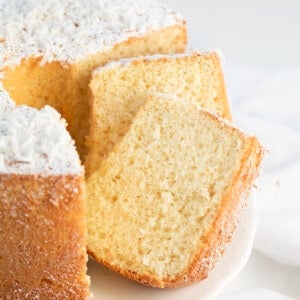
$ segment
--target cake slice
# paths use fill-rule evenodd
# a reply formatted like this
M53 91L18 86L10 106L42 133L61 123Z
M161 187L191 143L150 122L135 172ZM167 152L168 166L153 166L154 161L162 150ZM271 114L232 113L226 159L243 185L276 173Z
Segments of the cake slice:
M86 263L87 259L86 246L85 203L83 197L84 172L75 149L74 144L66 130L66 125L55 110L49 107L38 110L23 106L16 107L6 94L0 92L0 246L0 299L87 299L89 295L89 279L86 274Z
M203 107L214 111L221 117L231 119L229 106L225 89L221 63L221 59L217 52L202 53L195 53L179 55L159 55L136 58L109 63L105 66L94 71L90 85L92 97L91 128L88 140L88 154L85 165L88 176L100 166L102 160L126 132L139 107L143 104L148 94L153 92L174 93L188 101L197 103Z
M256 138L247 135L213 114L201 109L190 103L169 95L155 94L140 108L128 132L103 162L99 170L92 174L87 181L88 221L88 251L98 261L127 277L148 285L161 288L182 286L204 279L222 255L225 245L229 241L236 226L239 211L246 203L246 199L257 176L262 158L263 149Z

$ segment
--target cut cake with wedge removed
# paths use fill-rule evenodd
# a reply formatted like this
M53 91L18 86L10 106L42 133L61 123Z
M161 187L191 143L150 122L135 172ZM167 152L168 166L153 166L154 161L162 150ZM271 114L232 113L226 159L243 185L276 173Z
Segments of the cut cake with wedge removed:
M160 288L184 286L206 278L209 272L220 258L236 226L239 212L246 203L246 199L258 175L264 150L256 137L249 136L213 114L174 96L155 93L142 106L134 119L130 129L103 162L100 168L87 179L88 225L88 251L98 261L127 277L147 285Z
M107 154L126 132L139 107L142 105L149 93L158 92L175 94L191 102L199 103L204 108L212 110L222 117L230 120L231 116L225 88L222 66L222 59L216 51L204 53L196 52L192 53L169 55L156 55L122 60L110 63L94 71L90 85L91 91L91 128L87 141L89 152L85 162L87 176L96 171Z
M24 106L16 107L7 94L0 91L0 246L0 299L89 299L89 278L86 274L87 268L85 207L84 190L84 170L80 162L74 143L66 129L66 123L54 109L47 107L39 110Z

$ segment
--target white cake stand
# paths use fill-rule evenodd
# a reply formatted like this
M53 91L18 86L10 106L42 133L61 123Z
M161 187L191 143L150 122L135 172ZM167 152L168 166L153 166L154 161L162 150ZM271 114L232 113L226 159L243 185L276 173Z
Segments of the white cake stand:
M93 294L93 299L98 300L102 299L109 300L161 300L179 300L186 299L190 300L207 299L212 299L219 293L223 286L227 284L233 277L239 273L246 263L251 253L256 226L256 222L255 205L253 197L249 199L248 206L243 209L240 216L238 226L234 233L231 243L227 244L223 257L217 264L210 274L208 278L198 283L182 288L162 290L144 286L121 276L116 273L111 271L90 259L88 266L88 272L91 277L91 291Z

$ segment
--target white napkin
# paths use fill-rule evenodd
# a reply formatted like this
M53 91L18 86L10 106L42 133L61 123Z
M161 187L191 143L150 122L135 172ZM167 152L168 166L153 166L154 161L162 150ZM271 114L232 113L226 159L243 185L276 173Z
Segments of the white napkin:
M224 300L257 300L268 300L266 299L275 300L295 300L296 298L289 297L279 293L273 291L268 289L257 289L245 292L235 295L236 296L223 297Z
M279 71L228 67L226 73L229 94L232 105L234 123L246 131L257 135L269 150L263 166L263 171L258 182L257 198L258 216L258 227L254 245L254 249L278 263L288 266L299 268L299 278L295 280L300 283L300 69L295 68ZM224 299L289 299L285 296L282 296L274 291L266 289L251 289L231 298L224 297ZM290 292L296 298L300 299L300 289ZM265 277L277 276L266 272Z

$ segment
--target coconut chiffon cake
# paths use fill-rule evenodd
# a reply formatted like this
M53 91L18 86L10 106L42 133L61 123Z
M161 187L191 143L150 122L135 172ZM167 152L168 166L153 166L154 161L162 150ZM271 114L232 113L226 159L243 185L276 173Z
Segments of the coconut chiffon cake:
M176 13L155 0L136 1L132 0L91 0L87 1L79 0L74 1L66 0L59 1L53 0L32 1L28 0L0 0L0 87L8 92L11 98L18 104L25 104L40 108L47 104L57 109L68 122L68 128L75 142L81 157L86 153L84 142L89 129L89 103L87 95L90 76L93 69L106 63L111 60L148 54L182 52L186 48L186 29L184 20Z
M184 101L172 95L154 94L141 107L124 137L113 149L102 163L99 169L87 179L88 233L88 250L95 259L125 276L147 285L161 288L182 286L204 279L220 257L236 226L239 211L245 204L246 199L257 176L263 153L263 149L256 138L247 135L210 112L202 109L189 102Z
M143 103L149 93L156 92L171 93L202 106L215 112L220 116L230 120L231 116L225 88L221 59L217 52L212 51L205 53L196 52L192 53L169 55L158 55L127 59L112 62L94 71L90 85L92 98L91 103L91 122L90 133L87 139L89 151L86 160L86 171L88 176L98 169L103 159L126 132L138 109Z
M89 292L89 280L86 274L86 239L85 204L83 197L84 171L75 148L74 143L66 130L66 124L55 110L49 107L38 110L24 106L16 107L5 93L0 93L0 245L0 299L87 299Z
M204 279L219 259L235 228L239 211L245 205L247 196L259 171L263 150L257 138L248 135L231 125L231 114L224 81L221 56L215 51L186 53L187 37L185 21L181 16L156 0L75 0L9 0L0 0L0 299L88 299L90 282L86 272L87 252L99 262L127 277L149 286L161 288L183 286Z

